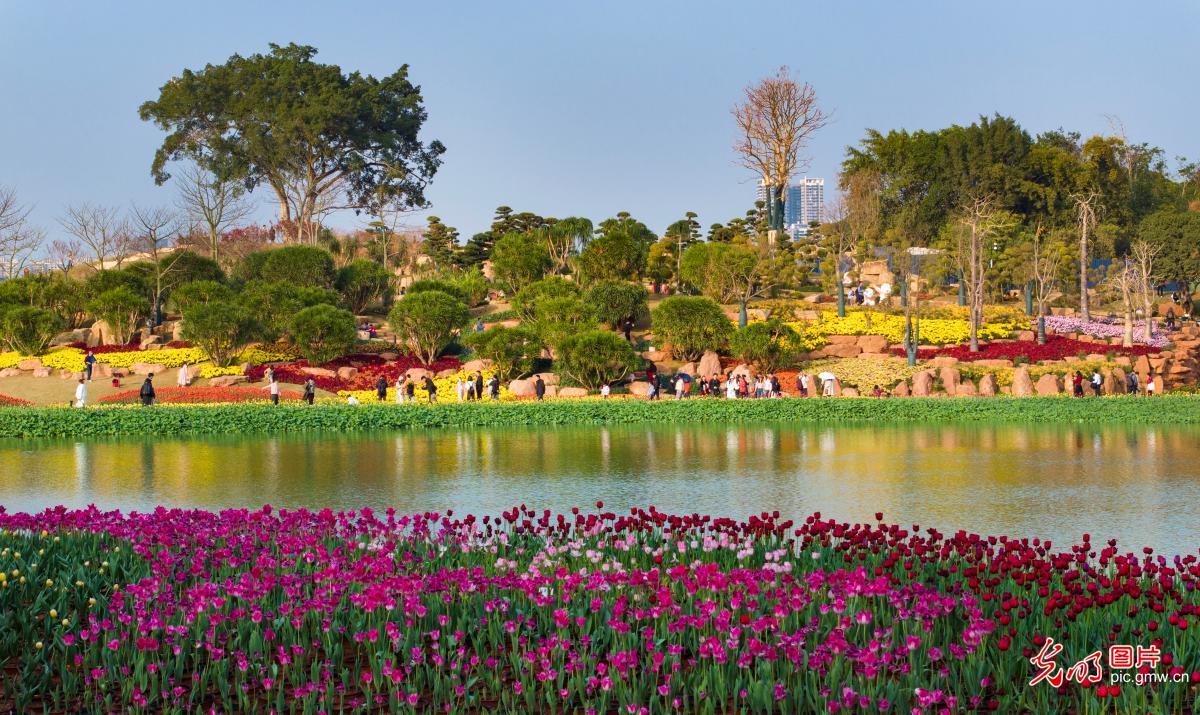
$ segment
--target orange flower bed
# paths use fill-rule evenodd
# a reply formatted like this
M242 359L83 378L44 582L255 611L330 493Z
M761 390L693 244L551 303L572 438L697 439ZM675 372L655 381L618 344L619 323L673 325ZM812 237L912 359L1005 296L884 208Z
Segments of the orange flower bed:
M13 407L32 406L31 402L26 400L5 395L0 394L0 407Z
M178 387L156 388L156 403L165 404L188 404L267 401L270 397L269 392L264 388L230 386L228 387ZM123 404L140 404L139 389L132 389L101 398L97 402ZM280 390L280 401L293 401L301 399L301 393L290 390Z

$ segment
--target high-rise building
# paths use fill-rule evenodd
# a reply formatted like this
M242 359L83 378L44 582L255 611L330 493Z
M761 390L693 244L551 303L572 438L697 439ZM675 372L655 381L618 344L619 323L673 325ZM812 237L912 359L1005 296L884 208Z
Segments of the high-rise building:
M819 223L824 220L824 178L801 177L797 183L789 184L786 190L784 213L784 221L785 229L793 240L807 235L810 223L815 221ZM756 201L766 201L767 190L764 182L760 182L756 188Z

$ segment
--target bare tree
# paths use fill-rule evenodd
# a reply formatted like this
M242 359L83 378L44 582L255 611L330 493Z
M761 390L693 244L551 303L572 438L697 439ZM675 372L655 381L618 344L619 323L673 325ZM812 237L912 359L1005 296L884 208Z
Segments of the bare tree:
M978 331L983 321L983 308L987 279L987 265L986 256L988 243L1000 233L1014 224L1008 213L995 209L992 198L983 196L970 199L964 208L959 220L960 226L957 232L953 255L958 267L960 278L965 284L969 316L970 338L970 352L979 352Z
M1058 277L1063 257L1062 251L1056 246L1048 246L1043 236L1045 229L1040 224L1036 229L1032 244L1032 251L1029 258L1028 272L1034 284L1034 297L1037 303L1037 340L1039 344L1046 344L1045 320L1049 300L1058 287Z
M163 207L140 207L135 204L131 210L131 221L133 241L132 247L137 253L145 256L151 264L151 277L153 281L151 300L154 319L156 324L160 321L162 309L162 296L174 285L178 267L178 262L166 259L171 253L172 244L179 236L182 224L178 213Z
M1144 329L1145 339L1148 343L1152 339L1153 325L1153 317L1152 294L1154 287L1158 280L1154 273L1154 266L1155 260L1160 250L1160 246L1155 245L1143 239L1139 239L1131 245L1131 256L1137 267L1140 281L1140 294L1142 298L1144 313Z
M50 243L47 252L47 259L54 268L61 271L64 276L68 275L71 269L79 262L82 251L82 247L77 241L56 239Z
M1088 291L1089 266L1088 247L1089 235L1096 225L1098 212L1102 210L1100 202L1100 194L1095 188L1071 194L1077 213L1077 225L1079 232L1080 290L1080 312L1083 320L1090 320L1090 311Z
M32 207L20 204L15 190L7 187L0 186L0 270L5 278L13 278L20 274L31 258L41 246L45 237L43 231L29 224L28 217Z
M223 233L252 214L254 207L241 185L235 182L224 180L215 174L206 171L192 164L179 175L178 182L179 191L178 206L190 219L207 234L210 258L219 262L220 239Z
M756 173L768 189L768 208L772 217L771 228L781 228L782 220L778 207L785 199L786 188L793 175L808 164L801 154L810 136L829 122L831 116L818 107L816 92L807 82L801 83L792 77L788 67L782 66L775 75L744 88L745 100L731 109L741 135L733 147L740 164Z
M95 259L93 270L102 270L107 262L122 252L125 247L128 232L123 224L118 209L95 205L86 202L76 205L68 206L60 222L64 229L85 247Z
M1124 319L1124 328L1122 342L1123 347L1129 347L1133 346L1134 320L1134 314L1137 308L1137 303L1142 283L1140 272L1137 265L1128 260L1124 260L1119 265L1115 263L1110 267L1107 282L1109 289L1121 302Z

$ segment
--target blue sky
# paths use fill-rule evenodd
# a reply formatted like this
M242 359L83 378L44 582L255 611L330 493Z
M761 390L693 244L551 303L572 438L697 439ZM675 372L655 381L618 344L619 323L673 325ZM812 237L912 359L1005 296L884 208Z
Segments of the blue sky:
M148 167L162 134L136 117L137 106L180 70L266 49L268 42L314 44L319 60L382 76L405 62L423 91L430 116L424 137L442 139L449 151L429 193L434 213L466 235L486 228L497 204L555 216L584 215L597 221L625 209L658 231L690 209L705 226L743 213L753 200L753 178L733 162L734 127L729 112L744 86L786 64L813 86L836 120L813 138L809 174L833 179L846 145L857 142L867 128L936 128L997 112L1013 116L1032 133L1063 126L1086 133L1109 131L1106 115L1119 115L1132 139L1162 146L1169 157L1199 155L1196 37L1200 37L1200 4L1189 0L1147 3L1113 2L704 2L356 2L61 3L0 0L0 84L5 94L0 119L0 184L14 186L51 237L62 236L56 219L66 204L87 200L112 205L171 203L174 190L153 185ZM362 223L351 214L330 221L345 229ZM263 193L263 218L271 216L270 196Z

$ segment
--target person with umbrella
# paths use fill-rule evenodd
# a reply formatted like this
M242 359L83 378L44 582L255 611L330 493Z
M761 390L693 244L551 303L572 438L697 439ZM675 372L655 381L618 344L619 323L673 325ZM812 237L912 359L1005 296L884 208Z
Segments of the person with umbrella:
M823 389L822 396L826 397L830 397L834 396L834 392L836 377L832 372L825 371L818 374L818 379L822 381Z

